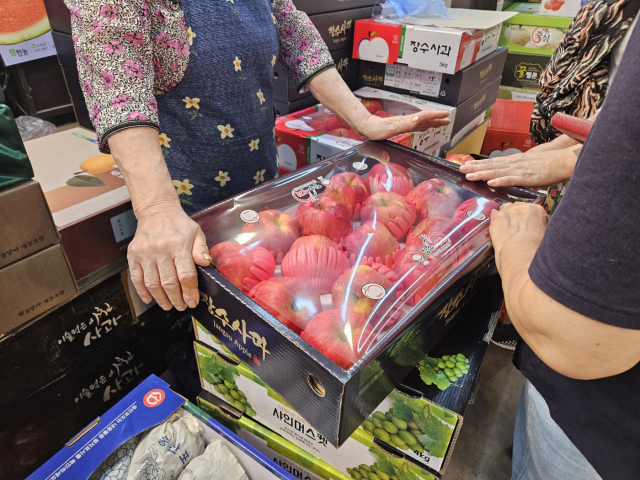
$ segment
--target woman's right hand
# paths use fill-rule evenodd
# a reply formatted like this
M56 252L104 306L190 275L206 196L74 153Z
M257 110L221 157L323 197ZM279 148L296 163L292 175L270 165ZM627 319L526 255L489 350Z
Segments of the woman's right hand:
M491 187L510 186L519 186L535 188L544 188L562 182L571 178L579 155L580 146L574 146L569 148L558 150L531 150L525 153L502 157L469 161L460 167L460 171L466 174L467 180L472 181L485 180Z
M200 228L184 211L178 203L156 205L138 214L138 224L135 236L128 248L128 260L132 281L140 298L147 304L153 299L165 310L170 310L172 306L181 311L189 307L194 308L199 300L197 276L195 265L208 266L211 262L204 234Z

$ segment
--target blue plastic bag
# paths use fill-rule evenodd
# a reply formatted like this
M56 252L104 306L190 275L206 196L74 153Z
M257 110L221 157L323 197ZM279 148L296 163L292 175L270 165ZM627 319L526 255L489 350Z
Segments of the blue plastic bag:
M435 15L439 16L443 19L448 19L447 9L443 0L387 0L395 9L398 17L400 18L408 16L423 15Z

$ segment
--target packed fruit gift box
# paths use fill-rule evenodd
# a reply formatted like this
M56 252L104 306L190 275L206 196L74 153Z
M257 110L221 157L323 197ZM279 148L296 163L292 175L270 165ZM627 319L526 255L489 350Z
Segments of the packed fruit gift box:
M457 321L456 315L470 297L490 283L498 289L499 279L493 263L489 229L490 213L502 203L516 201L542 202L540 193L518 188L492 189L482 183L467 182L455 165L390 142L369 142L208 208L193 216L207 236L214 268L200 268L201 303L193 316L338 447Z

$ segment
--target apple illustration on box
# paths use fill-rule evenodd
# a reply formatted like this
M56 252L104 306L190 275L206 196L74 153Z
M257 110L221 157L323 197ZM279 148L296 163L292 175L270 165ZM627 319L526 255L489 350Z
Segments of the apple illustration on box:
M388 60L390 51L389 46L384 38L374 36L378 33L374 31L375 32L369 32L369 39L362 39L358 47L358 55L361 60L371 61L381 63L386 63Z

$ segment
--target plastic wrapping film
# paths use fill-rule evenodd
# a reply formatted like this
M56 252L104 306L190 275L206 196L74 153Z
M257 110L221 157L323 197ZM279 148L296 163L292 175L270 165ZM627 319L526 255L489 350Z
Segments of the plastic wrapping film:
M214 267L224 276L287 327L345 370L387 342L390 328L399 322L408 322L437 294L488 256L490 248L489 227L491 211L504 202L540 200L526 190L514 188L494 190L485 184L468 182L456 168L449 163L388 142L367 142L353 149L211 207L195 216L207 236Z

